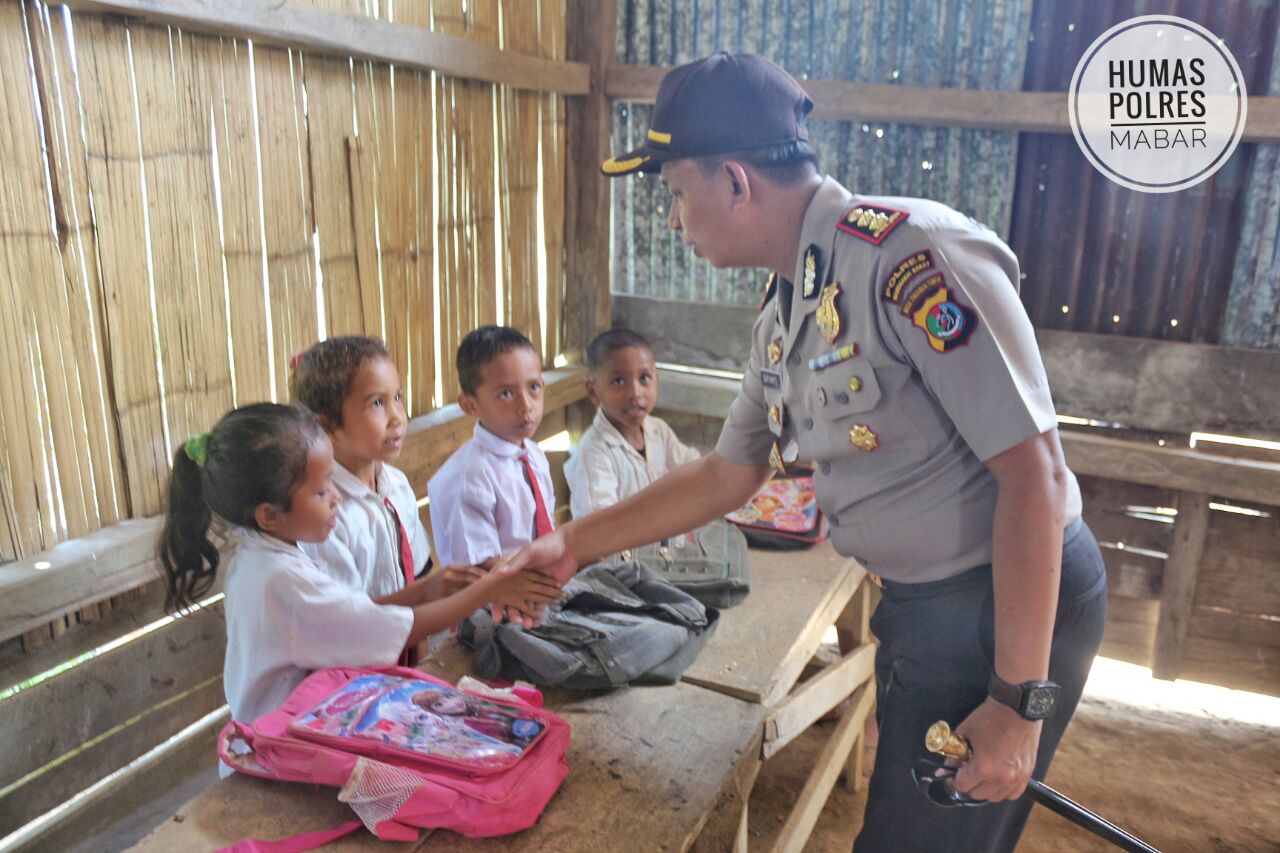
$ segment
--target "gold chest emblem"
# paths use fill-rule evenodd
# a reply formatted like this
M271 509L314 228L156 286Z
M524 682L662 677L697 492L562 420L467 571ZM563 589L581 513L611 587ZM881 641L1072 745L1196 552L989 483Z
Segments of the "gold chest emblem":
M874 431L868 426L863 424L857 424L849 430L849 436L852 446L865 452L870 452L875 450L879 447L878 437Z
M824 286L819 299L819 304L816 310L816 320L821 334L828 343L834 343L841 333L841 320L836 301L842 290L841 284L837 281Z

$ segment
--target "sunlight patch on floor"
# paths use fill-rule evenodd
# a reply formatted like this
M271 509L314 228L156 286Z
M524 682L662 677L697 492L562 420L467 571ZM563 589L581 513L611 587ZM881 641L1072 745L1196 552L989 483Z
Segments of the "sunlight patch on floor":
M1280 729L1280 698L1186 680L1167 681L1153 678L1149 668L1099 656L1094 662L1085 690L1085 696L1113 700L1136 706L1225 720L1231 720Z

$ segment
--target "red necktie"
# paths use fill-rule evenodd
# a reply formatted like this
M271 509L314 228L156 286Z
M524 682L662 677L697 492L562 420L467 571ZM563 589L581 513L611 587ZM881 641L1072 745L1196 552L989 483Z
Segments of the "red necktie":
M519 457L524 467L525 476L530 485L535 503L534 526L534 535L536 539L552 532L553 528L539 485L538 480L527 453Z
M405 578L406 585L411 585L415 579L415 569L411 545L405 528L402 523L394 506L389 498L384 498L384 504L394 521L398 536L399 553L401 568Z
M405 585L411 585L414 581L414 564L412 551L407 533L392 502L384 496L384 505L389 512L397 530L400 556L401 569L405 577ZM411 666L414 662L410 649L405 649L398 662L402 666Z

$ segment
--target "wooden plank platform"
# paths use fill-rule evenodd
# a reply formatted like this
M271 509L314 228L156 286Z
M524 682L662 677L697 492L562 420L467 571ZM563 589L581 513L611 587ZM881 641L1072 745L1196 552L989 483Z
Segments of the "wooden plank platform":
M823 632L836 621L865 575L865 570L850 558L839 555L829 542L808 551L789 552L754 550L750 552L751 592L744 602L721 612L720 625L698 659L685 672L684 681L755 703L773 704L789 693L821 642Z
M448 831L434 831L417 844L385 844L362 831L325 850L490 850L514 848L595 851L603 838L632 840L635 849L683 851L691 847L719 800L722 789L734 785L740 772L759 759L764 708L682 682L668 687L641 687L591 694L548 691L545 704L568 720L573 731L568 760L571 773L536 825L523 833L498 839L472 840ZM336 800L336 789L277 783L235 776L198 795L133 849L137 851L216 849L247 838L273 839L333 826L352 817L350 809ZM426 670L453 681L469 670L469 654L451 641L429 663Z

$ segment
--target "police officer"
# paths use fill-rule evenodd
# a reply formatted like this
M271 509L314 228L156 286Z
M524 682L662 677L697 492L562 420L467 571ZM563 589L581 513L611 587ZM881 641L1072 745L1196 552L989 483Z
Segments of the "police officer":
M669 226L714 266L772 269L740 393L731 407L715 453L672 472L644 492L527 546L506 567L549 567L561 576L593 558L691 529L744 504L773 473L799 460L815 462L818 503L830 519L833 544L883 579L884 596L873 618L880 739L857 851L1013 850L1031 805L1022 795L1028 777L1043 775L1082 691L1105 619L1105 575L1097 544L1081 520L1080 490L1063 460L1049 388L1030 322L1018 298L1018 261L996 234L944 205L922 199L858 196L818 172L804 123L813 103L791 75L761 56L718 54L672 70L660 85L645 145L602 164L605 175L658 171L670 194ZM912 773L930 723L947 719L973 743L973 756L950 781L953 789L992 804L979 808L941 808L922 795Z

